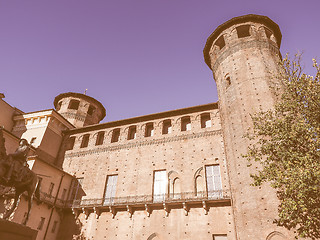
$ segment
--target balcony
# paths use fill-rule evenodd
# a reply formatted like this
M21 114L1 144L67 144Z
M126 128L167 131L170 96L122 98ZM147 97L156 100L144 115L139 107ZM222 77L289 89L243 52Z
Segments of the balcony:
M98 219L102 212L111 212L114 217L118 211L128 211L130 218L135 211L146 211L148 217L152 212L152 210L161 209L165 211L166 216L168 216L171 209L183 208L186 216L191 208L204 208L204 214L208 214L210 207L226 206L230 206L231 204L229 191L223 190L219 190L211 192L199 192L195 194L194 192L188 192L172 194L154 195L143 195L122 197L106 198L85 199L81 199L66 203L65 207L71 208L76 216L83 212L88 217L91 213L95 213Z

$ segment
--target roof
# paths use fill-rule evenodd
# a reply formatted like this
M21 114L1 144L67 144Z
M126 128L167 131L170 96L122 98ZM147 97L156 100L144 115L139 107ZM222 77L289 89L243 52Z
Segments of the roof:
M221 32L235 24L243 23L252 21L253 22L257 22L262 23L272 29L274 33L274 35L277 41L278 47L280 47L282 36L279 26L269 18L266 16L259 15L253 14L249 14L243 16L235 17L222 24L218 26L215 30L208 38L205 45L203 52L205 61L207 65L211 68L211 60L209 54L210 49L214 40L221 34Z

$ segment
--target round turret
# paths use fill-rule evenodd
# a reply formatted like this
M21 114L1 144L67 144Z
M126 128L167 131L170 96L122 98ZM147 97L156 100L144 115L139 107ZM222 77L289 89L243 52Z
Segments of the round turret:
M64 117L77 128L90 125L97 124L106 116L106 111L104 107L100 102L93 98L89 96L79 93L69 92L67 93L63 93L54 98L54 102L55 110L59 113Z
M253 163L253 167L248 168L248 162L243 156L247 151L250 141L243 137L252 123L250 115L258 111L272 109L277 100L274 86L279 84L278 79L273 76L278 73L281 57L279 49L281 41L281 33L277 24L267 17L251 14L234 18L221 25L209 36L204 49L205 62L213 72L217 87L219 99L219 106L224 143L226 151L226 160L230 182L235 223L235 228L243 231L238 231L238 239L267 239L268 235L275 231L281 232L285 235L289 234L283 229L272 224L272 219L277 217L277 197L275 191L265 184L257 190L250 186L252 180L250 176L259 166Z

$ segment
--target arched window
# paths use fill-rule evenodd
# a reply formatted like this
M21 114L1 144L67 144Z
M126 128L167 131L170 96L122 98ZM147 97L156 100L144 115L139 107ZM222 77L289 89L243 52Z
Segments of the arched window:
M112 133L111 143L116 142L120 141L119 140L120 134L120 129L118 128L116 129L114 129Z
M162 134L170 134L172 131L172 126L171 121L169 118L168 120L164 120L163 123Z
M191 120L189 116L185 116L187 117L183 117L181 120L181 131L190 131L191 129Z
M131 126L128 131L128 138L127 139L129 140L137 138L136 137L136 126Z
M104 141L104 137L105 133L106 132L102 131L97 134L96 144L94 145L102 145Z
M195 172L194 179L195 196L200 197L204 196L205 194L205 189L204 178L204 174L203 167L201 167Z
M84 148L88 146L89 138L90 135L89 134L85 134L84 136L83 134L82 141L80 147L80 148Z
M201 117L201 128L210 128L211 126L211 124L210 113L202 113L200 119Z
M154 128L153 123L147 123L145 127L145 137L150 137L154 135Z

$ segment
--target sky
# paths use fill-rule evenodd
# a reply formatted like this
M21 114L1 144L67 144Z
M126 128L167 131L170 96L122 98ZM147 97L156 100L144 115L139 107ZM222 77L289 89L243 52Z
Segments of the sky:
M112 121L181 108L189 107L218 101L215 83L211 71L205 63L203 57L203 49L209 35L221 24L234 17L249 14L266 15L279 25L283 35L281 49L282 55L303 52L303 63L306 73L314 74L312 67L312 58L320 59L320 0L270 0L266 1L258 0L95 0L54 0L49 1L37 0L0 0L0 92L5 94L5 101L25 112L35 111L53 108L54 97L65 92L75 92L84 93L87 88L87 94L101 102L107 110L107 116L102 122Z

